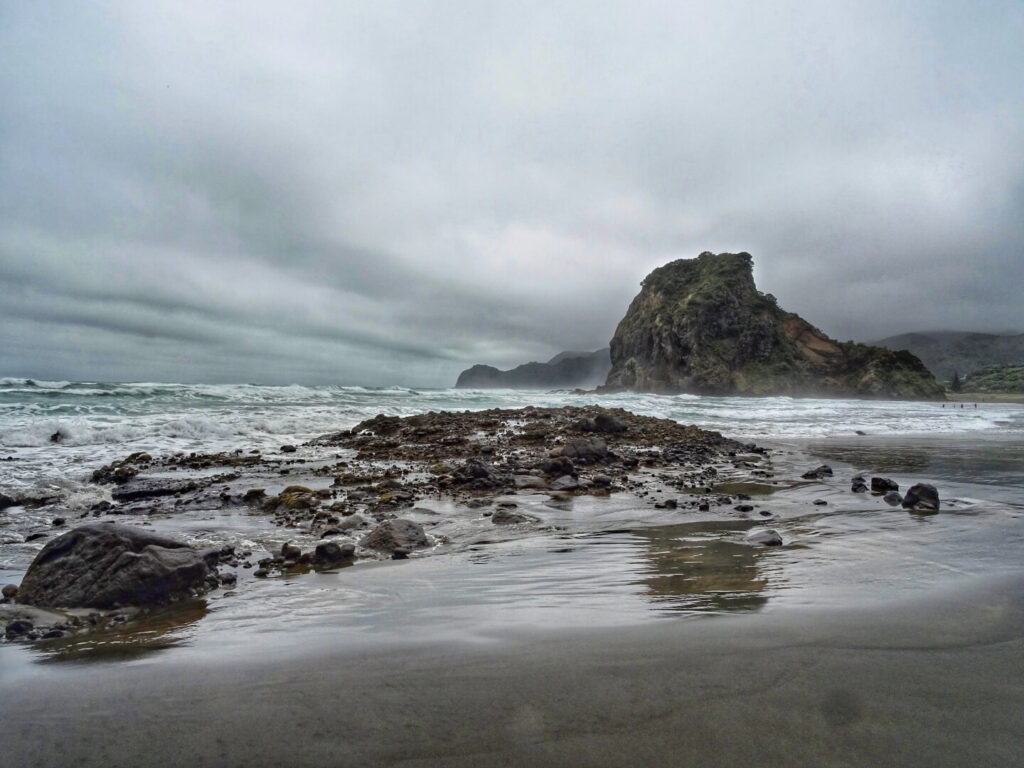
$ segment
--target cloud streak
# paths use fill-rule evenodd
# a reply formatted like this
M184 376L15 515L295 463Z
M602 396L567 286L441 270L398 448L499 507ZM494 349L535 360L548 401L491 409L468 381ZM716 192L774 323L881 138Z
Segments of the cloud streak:
M749 250L760 288L839 338L867 339L918 329L1024 330L1016 287L1024 278L1024 90L1023 13L1019 4L846 3L483 3L111 4L38 3L6 5L0 13L0 323L0 374L63 378L447 385L472 362L504 366L606 344L643 277L659 263L709 250Z

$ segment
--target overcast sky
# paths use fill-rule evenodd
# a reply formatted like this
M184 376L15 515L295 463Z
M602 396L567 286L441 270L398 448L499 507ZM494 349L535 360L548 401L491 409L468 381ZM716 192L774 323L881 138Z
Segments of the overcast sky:
M752 252L758 287L837 338L864 340L925 328L1024 332L1024 3L1012 2L546 2L81 2L0 2L0 375L69 379L451 385L460 370L477 362L507 367L567 350L605 347L644 276L656 266L708 250Z

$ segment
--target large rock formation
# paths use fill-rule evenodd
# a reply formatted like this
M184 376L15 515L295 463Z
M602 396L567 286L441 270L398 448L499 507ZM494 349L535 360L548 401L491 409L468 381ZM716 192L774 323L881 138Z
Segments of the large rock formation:
M610 349L612 367L605 389L724 395L781 395L943 399L943 388L921 362L910 353L835 341L797 315L780 309L773 296L757 291L753 280L750 254L704 253L695 259L675 261L655 270L646 278L615 333Z
M608 347L591 353L579 352L561 352L546 363L530 362L506 371L485 365L476 365L460 373L455 388L508 388L519 389L542 388L593 387L604 382L611 366Z

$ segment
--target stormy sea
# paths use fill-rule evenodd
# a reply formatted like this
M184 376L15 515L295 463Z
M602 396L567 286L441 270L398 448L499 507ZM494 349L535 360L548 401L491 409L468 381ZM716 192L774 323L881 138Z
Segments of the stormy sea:
M597 405L690 424L765 448L773 458L771 477L713 488L735 502L696 509L658 499L559 497L521 491L515 499L539 524L499 529L480 515L466 516L448 500L420 500L408 514L431 534L431 547L407 559L362 561L336 570L255 578L240 569L236 585L103 632L0 646L0 734L5 764L158 765L639 765L703 763L713 765L1018 765L1024 746L1018 715L1024 706L1024 408L1016 404L674 396L494 390L67 382L0 378L0 494L35 501L0 510L0 583L17 585L43 545L110 502L111 486L91 482L94 471L130 454L253 453L314 465L337 457L338 449L309 442L376 416L507 408ZM233 505L121 515L116 522L144 526L201 548L232 546L258 560L290 541L312 547L317 533L274 525L268 517ZM918 514L851 487L855 477L889 479L903 491L918 482L936 486L942 503L938 514ZM769 523L783 546L750 547L748 533ZM832 473L807 479L803 474L824 463Z

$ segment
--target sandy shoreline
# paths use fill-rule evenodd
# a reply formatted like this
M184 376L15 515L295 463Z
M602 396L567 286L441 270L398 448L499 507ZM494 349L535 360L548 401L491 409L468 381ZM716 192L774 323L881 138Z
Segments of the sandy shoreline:
M388 647L332 647L329 641L297 645L285 659L260 653L231 661L186 657L124 665L92 664L26 672L2 666L5 692L0 709L0 737L5 765L432 765L455 766L543 765L588 766L651 765L1017 765L1024 743L1018 716L1024 701L1024 577L977 581L952 593L863 611L791 610L746 616L716 617L615 630L550 632L527 630L484 643L418 644L410 638Z

